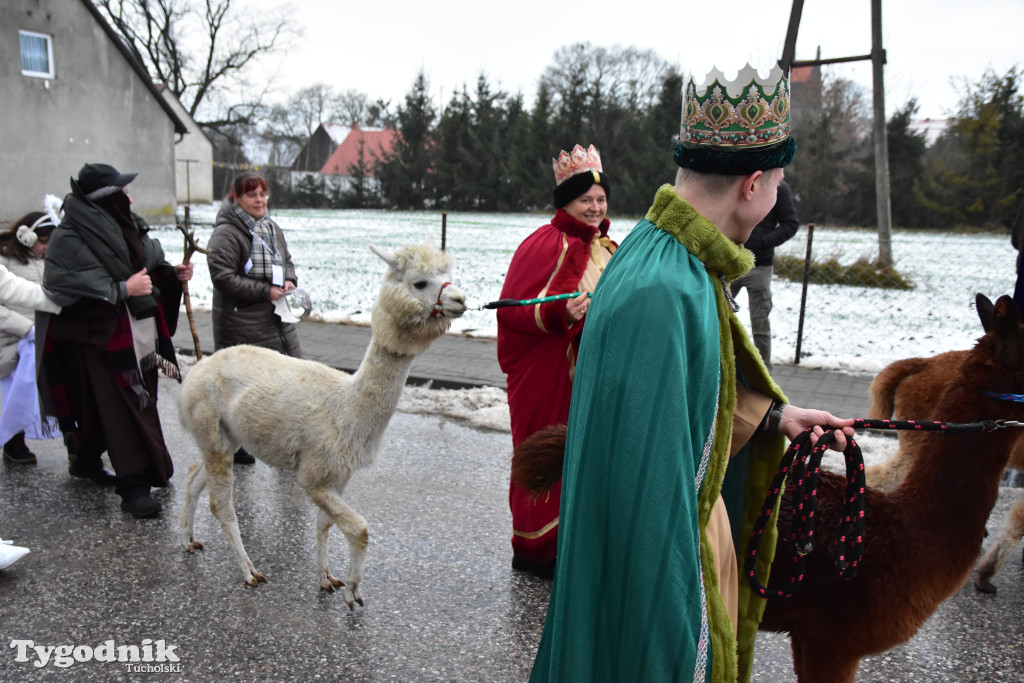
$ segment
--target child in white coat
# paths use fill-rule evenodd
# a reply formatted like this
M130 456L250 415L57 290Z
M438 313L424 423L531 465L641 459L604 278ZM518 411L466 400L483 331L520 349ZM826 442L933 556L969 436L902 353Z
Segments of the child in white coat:
M20 307L24 309L40 310L59 314L61 307L52 302L39 283L17 276L0 263L0 306ZM0 570L7 569L29 553L29 548L13 545L12 541L0 539ZM16 232L24 221L19 218L10 228ZM30 229L34 232L37 227ZM25 240L30 241L26 235ZM30 224L35 223L34 219Z

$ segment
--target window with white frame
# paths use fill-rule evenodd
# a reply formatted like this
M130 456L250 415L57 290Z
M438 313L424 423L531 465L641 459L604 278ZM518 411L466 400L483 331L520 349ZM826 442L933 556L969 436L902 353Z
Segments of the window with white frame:
M53 78L54 74L51 37L49 35L19 30L22 74L26 76L45 78Z

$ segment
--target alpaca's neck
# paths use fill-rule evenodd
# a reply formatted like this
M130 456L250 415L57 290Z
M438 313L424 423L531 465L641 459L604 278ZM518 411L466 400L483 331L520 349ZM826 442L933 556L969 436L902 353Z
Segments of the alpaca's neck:
M383 431L395 409L409 373L415 356L407 354L399 354L389 350L373 336L364 357L353 378L354 398L355 402L368 408L368 412L380 417L379 429Z
M972 559L983 536L985 522L998 494L999 479L1019 434L1012 427L989 432L974 432L963 434L949 434L938 432L922 434L914 463L903 482L891 495L908 521L905 530L934 534L945 539L955 538ZM998 404L958 387L947 392L934 413L936 420L961 423L967 423L1001 418L1020 419L1021 407ZM941 546L948 548L952 545L944 541Z

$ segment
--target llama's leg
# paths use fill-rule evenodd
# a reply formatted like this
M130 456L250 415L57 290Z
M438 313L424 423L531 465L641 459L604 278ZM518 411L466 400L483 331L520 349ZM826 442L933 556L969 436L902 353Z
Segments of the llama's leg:
M329 532L334 523L331 517L322 509L318 507L317 512L316 526L317 530L316 563L318 576L321 586L325 590L333 591L337 588L346 584L332 575L328 566L328 546Z
M265 577L257 571L247 554L241 539L236 513L233 506L232 485L232 457L224 453L212 453L206 459L205 469L207 473L211 512L220 524L236 556L243 575L243 581L251 587L267 581Z
M805 643L798 648L794 639L793 653L798 683L855 683L855 675L860 663L860 658L849 658L822 647L820 642L816 643Z
M791 634L790 637L794 673L797 677L797 681L802 680L802 643L795 635Z
M179 520L180 538L185 550L190 553L203 548L203 544L194 538L194 520L199 498L206 486L206 478L205 469L202 463L192 464L189 470L186 479L183 505Z
M980 592L993 593L997 592L996 586L991 582L991 578L999 571L1012 549L1016 548L1024 534L1024 495L1022 495L1011 510L1000 537L979 562L975 579L975 586Z
M306 488L307 495L333 522L345 536L348 542L350 555L349 568L344 583L343 597L347 605L353 609L353 603L363 604L359 590L368 540L368 530L365 520L341 500L333 490L322 487ZM318 567L322 588L328 588L325 583L330 575L326 565L326 531L322 532L318 522L318 563L323 562Z

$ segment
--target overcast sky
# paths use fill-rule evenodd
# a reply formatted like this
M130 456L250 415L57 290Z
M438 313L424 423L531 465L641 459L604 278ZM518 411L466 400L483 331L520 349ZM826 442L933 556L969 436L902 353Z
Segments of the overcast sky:
M646 48L700 78L715 64L731 77L748 60L764 72L781 54L791 10L791 0L736 0L732 2L656 2L649 0L570 2L523 0L511 3L463 0L352 2L344 0L296 0L291 16L305 37L278 63L277 92L287 94L320 80L340 92L351 88L401 105L420 69L426 73L436 103L446 104L454 90L468 83L470 90L483 72L493 87L522 94L532 103L538 80L560 46L589 41L593 46ZM919 99L921 118L943 118L959 100L950 78L977 82L988 67L1001 75L1014 65L1024 66L1024 0L884 0L883 5L883 43L889 57L885 74L887 111L891 113L912 97ZM812 59L820 45L823 58L867 55L871 48L871 0L805 0L795 58ZM870 62L830 67L870 88Z

